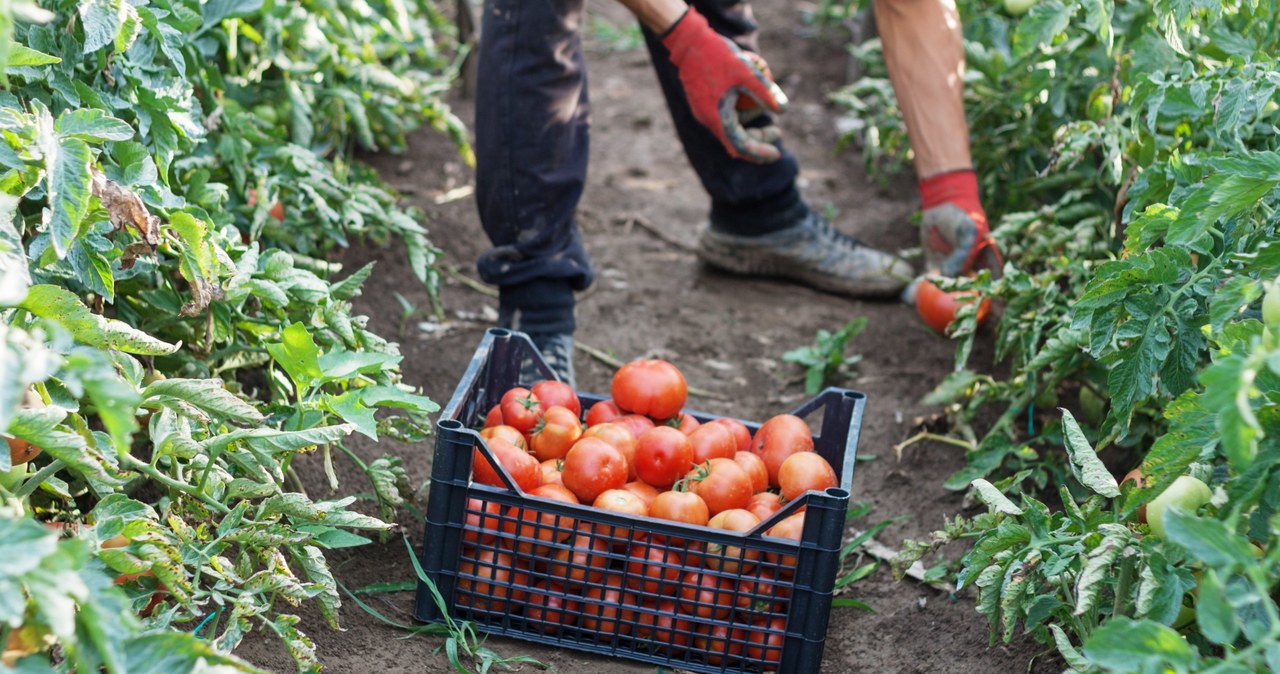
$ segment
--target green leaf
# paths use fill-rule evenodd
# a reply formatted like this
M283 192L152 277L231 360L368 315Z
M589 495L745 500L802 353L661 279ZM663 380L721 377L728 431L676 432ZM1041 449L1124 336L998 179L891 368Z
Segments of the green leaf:
M925 405L946 405L964 400L970 387L980 379L977 374L969 370L961 370L948 373L938 385L922 400Z
M242 672L250 674L270 674L265 670L259 669L235 656L219 652L213 642L204 640L186 632L165 630L130 637L123 645L127 666L118 670L138 674L172 674L176 672L215 672L222 674L233 672Z
M1065 5L1059 0L1048 0L1037 3L1018 23L1014 42L1016 46L1015 55L1020 58L1049 43L1066 29L1079 6L1075 1Z
M226 19L245 17L257 12L263 7L263 0L208 0L201 9L203 17L203 27L207 28Z
M1173 629L1148 620L1139 621L1121 616L1104 622L1087 639L1082 650L1085 656L1091 660L1093 665L1102 667L1106 671L1127 674L1163 674L1169 669L1179 672L1190 672L1198 660L1190 645Z
M1017 516L1023 514L1023 510L1017 506L986 479L974 479L971 484L978 499L989 507L991 512Z
M1220 332L1225 324L1238 315L1261 296L1262 288L1258 281L1247 276L1235 276L1230 278L1218 290L1213 297L1210 306L1210 321L1211 328L1214 333Z
M375 412L372 408L366 406L361 402L362 390L353 388L338 396L325 396L325 405L334 413L340 416L345 421L353 425L356 431L376 441L377 439Z
M66 328L77 341L92 346L117 350L140 355L166 355L177 351L178 347L155 338L116 319L108 319L93 313L71 292L58 286L42 284L31 287L26 297L19 306L37 316L56 322Z
M339 610L341 606L341 600L337 590L337 584L320 549L306 544L299 549L295 547L290 548L294 558L302 569L307 579L318 586L320 591L316 596L321 612L329 626L334 629L339 629Z
M54 552L57 545L58 538L56 533L32 519L25 517L16 518L6 517L0 519L0 579L15 578L40 567L43 559Z
M1082 485L1105 497L1114 498L1121 494L1118 484L1114 477L1098 457L1071 413L1066 408L1060 408L1063 418L1063 427L1067 448L1071 456L1073 474Z
M1076 580L1076 607L1072 615L1079 616L1086 615L1095 608L1102 588L1114 575L1113 565L1133 539L1132 535L1124 525L1104 524L1099 527L1099 533L1103 535L1102 541L1090 552L1082 570Z
M1211 518L1204 518L1184 512L1175 506L1170 506L1165 510L1164 523L1168 540L1186 548L1194 559L1202 560L1205 564L1216 567L1233 568L1250 562L1254 558L1252 546L1247 540L1230 529L1225 522Z
M114 463L109 461L96 446L90 444L79 434L57 429L67 414L66 410L55 406L38 409L26 409L18 411L10 423L8 429L9 434L27 441L43 449L46 454L65 463L69 469L85 478L97 490L105 493L123 484L123 480L113 475L116 471Z
M48 206L43 212L43 223L50 233L54 249L60 259L66 256L72 241L78 234L89 207L91 191L90 148L84 141L74 138L60 138L51 147L53 157L46 156L48 176L47 189Z
M408 392L396 386L370 386L360 390L362 402L366 405L373 406L406 409L429 414L437 413L441 407L428 397Z
M122 455L131 449L133 433L138 430L137 408L141 397L134 386L108 370L109 375L93 378L85 382L85 388L93 402L99 416L107 430L116 449Z
M371 262L365 265L339 282L333 284L330 288L329 294L333 299L340 300L348 300L358 295L363 284L369 277L374 267L375 263Z
M403 359L402 355L370 351L350 351L343 349L334 349L318 358L319 367L325 379L334 380L350 378L358 373L376 373L391 369Z
M78 7L80 22L85 34L83 53L88 54L95 52L113 43L122 28L120 7L122 0L83 0Z
M1054 643L1065 661L1070 667L1080 671L1087 671L1090 667L1088 660L1072 645L1070 639L1059 625L1050 623L1049 628L1053 636Z
M16 42L12 42L9 46L8 60L5 66L7 70L20 67L40 66L61 63L61 58L38 51Z
M323 376L319 361L320 352L308 330L301 322L295 322L282 331L282 341L278 343L267 343L266 348L272 356L289 375L297 387L299 392L309 387Z
M98 109L80 109L64 112L58 117L54 125L54 130L60 138L76 138L89 142L122 141L130 140L135 132L129 124Z
M315 543L327 549L336 549L362 546L371 543L370 539L341 529L320 525L299 525L295 529L312 534Z
M1214 644L1223 645L1233 644L1239 634L1240 627L1233 609L1227 599L1225 589L1215 569L1211 568L1204 571L1199 586L1199 594L1196 604L1196 621L1202 635Z
M243 424L252 424L262 422L265 417L256 408L225 389L221 379L194 379L173 378L154 381L145 388L142 394L145 401L158 401L162 404L165 397L184 401L219 418L226 419Z

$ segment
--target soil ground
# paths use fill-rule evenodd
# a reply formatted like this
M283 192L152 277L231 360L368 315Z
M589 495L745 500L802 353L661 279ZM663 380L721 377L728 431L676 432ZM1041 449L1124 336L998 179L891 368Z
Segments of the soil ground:
M963 465L962 451L942 444L916 443L898 461L892 448L912 433L914 419L937 412L919 401L953 365L953 344L927 331L911 308L895 302L855 302L779 282L726 276L701 267L691 251L709 203L681 152L644 50L618 37L631 26L626 13L613 3L591 3L588 55L593 121L591 171L579 221L599 274L595 286L579 296L578 340L626 360L651 355L675 361L693 386L718 393L717 398L692 398L690 408L757 420L792 409L805 399L800 369L781 360L784 351L812 343L817 329L835 330L857 315L869 317L868 329L849 346L864 358L844 385L869 395L853 498L871 504L871 515L849 525L864 528L887 518L904 517L878 537L893 548L905 537L921 538L966 507L961 494L942 489L943 479ZM836 213L837 226L883 249L902 250L919 245L910 219L918 204L910 175L884 182L869 178L856 151L838 152L834 120L839 113L826 97L846 80L845 35L816 36L803 24L797 2L758 0L753 4L763 27L762 50L794 104L783 120L787 143L801 160L803 192L810 205ZM980 674L1057 670L1028 639L989 648L987 626L968 596L955 597L914 581L895 581L886 566L853 586L848 595L866 601L876 612L833 608L822 671ZM341 259L348 272L376 260L376 271L354 303L376 332L401 342L405 379L442 404L448 400L483 333L496 317L496 300L446 275L441 298L447 320L434 331L419 330L430 302L407 268L401 247L349 249ZM474 180L444 135L426 130L416 135L403 155L369 157L388 182L426 212L432 240L461 274L474 275L474 259L488 245L467 190ZM382 623L348 600L343 602L340 633L327 629L311 606L300 610L326 672L451 672L436 637L412 636ZM397 536L391 543L331 553L336 576L348 588L415 578L407 551ZM495 637L487 645L504 656L532 655L564 674L654 671L652 667ZM368 459L388 452L402 457L414 484L425 484L430 474L432 442L411 446L353 437L349 445ZM293 671L294 664L273 636L247 641L236 653L271 671ZM613 368L578 352L578 389L607 393ZM370 603L391 619L412 624L413 592L375 594ZM319 493L326 483L318 456L294 462L310 488ZM406 512L401 521L415 546L421 546L422 523ZM452 103L463 120L471 120L471 102L456 94ZM365 490L357 474L347 469L342 490ZM396 292L421 310L406 321ZM972 363L990 362L990 348L980 345Z

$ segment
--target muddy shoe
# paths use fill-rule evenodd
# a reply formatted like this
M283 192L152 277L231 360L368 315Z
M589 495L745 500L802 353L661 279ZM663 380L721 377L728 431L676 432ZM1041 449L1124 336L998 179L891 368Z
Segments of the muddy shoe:
M825 218L811 211L803 220L791 227L760 236L741 236L706 228L702 232L698 254L699 258L712 267L739 274L778 277L796 281L827 292L861 298L885 298L897 296L913 277L913 270L908 263L892 255L876 250L837 230Z
M573 335L566 333L532 333L528 336L541 353L543 358L555 373L559 380L576 389L574 365L574 344ZM530 360L521 371L521 380L532 384L545 378Z

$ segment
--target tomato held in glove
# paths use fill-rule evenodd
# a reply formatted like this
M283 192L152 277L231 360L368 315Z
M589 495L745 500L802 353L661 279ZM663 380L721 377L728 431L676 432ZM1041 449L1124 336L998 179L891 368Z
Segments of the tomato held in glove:
M926 324L937 333L946 335L950 326L954 322L957 312L962 305L972 303L977 295L975 291L961 291L947 292L940 289L929 279L921 279L917 287L915 300L917 311ZM990 298L983 298L977 312L977 321L980 326L989 312Z

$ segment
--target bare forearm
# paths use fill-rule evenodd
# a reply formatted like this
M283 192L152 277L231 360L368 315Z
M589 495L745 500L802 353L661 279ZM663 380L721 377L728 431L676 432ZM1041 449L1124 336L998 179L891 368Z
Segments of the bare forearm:
M629 9L645 27L657 34L663 33L675 23L683 14L687 10L688 6L685 0L617 0L623 5Z

